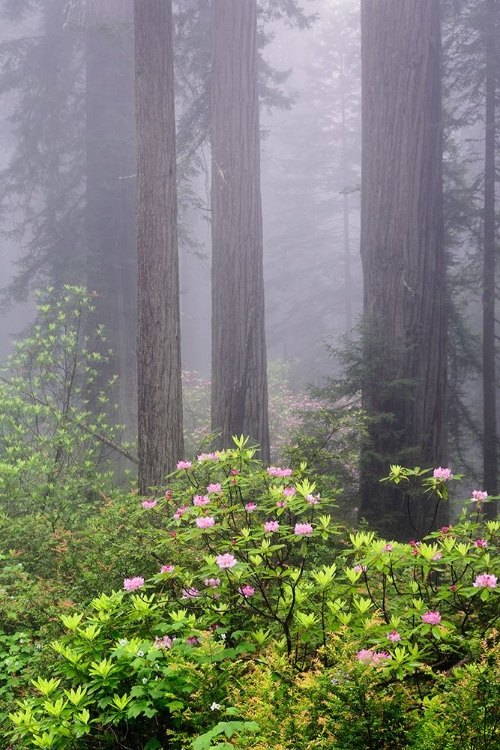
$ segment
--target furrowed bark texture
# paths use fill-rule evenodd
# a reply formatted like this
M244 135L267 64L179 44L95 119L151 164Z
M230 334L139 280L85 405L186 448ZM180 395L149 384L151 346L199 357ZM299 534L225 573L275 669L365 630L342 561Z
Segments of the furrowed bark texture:
M134 106L134 84L133 0L94 0L88 5L85 19L86 47L86 150L87 160L86 203L86 231L88 254L88 286L99 293L99 309L113 353L96 384L96 389L105 390L111 377L118 375L118 414L112 411L112 418L127 427L126 435L129 440L135 439L137 415L136 340L137 307L136 302L137 271L136 204L136 140Z
M172 9L170 0L136 0L134 10L136 65L136 103L138 142L138 407L139 488L145 494L150 486L161 486L167 473L173 471L183 452L178 245L177 240L177 214Z
M443 244L441 91L440 84L440 25L438 0L362 0L362 57L363 105L361 247L364 278L364 353L366 373L363 389L363 404L369 415L376 418L369 429L370 439L362 454L360 513L385 532L402 539L426 533L433 523L442 525L446 516L442 509L433 520L435 505L426 497L409 499L409 508L399 492L393 492L377 480L387 475L390 463L436 467L446 461L446 315L445 264ZM392 415L391 421L383 421L386 414Z
M257 82L256 0L213 0L211 14L212 41L211 72L212 222L212 428L221 432L221 446L231 446L233 435L247 435L260 444L262 459L269 459L267 373L264 314L263 251L260 174L259 104Z

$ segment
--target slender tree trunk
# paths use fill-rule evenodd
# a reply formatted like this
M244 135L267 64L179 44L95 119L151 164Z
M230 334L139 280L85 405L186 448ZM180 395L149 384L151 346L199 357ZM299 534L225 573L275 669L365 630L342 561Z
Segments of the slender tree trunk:
M344 303L345 317L345 328L346 332L351 331L353 325L352 308L352 281L350 245L349 193L348 192L347 141L346 108L344 64L341 55L340 67L341 83L341 130L342 152L341 160L343 187L343 232L344 266L345 304Z
M134 11L136 66L136 103L138 142L138 396L139 488L145 494L151 486L160 486L182 456L183 452L178 243L177 238L177 210L172 13L171 0L135 0Z
M113 420L126 425L128 439L135 439L137 412L136 346L136 307L137 247L135 214L136 196L135 174L136 168L136 141L134 100L133 0L90 0L85 17L86 41L86 222L88 285L100 295L99 308L106 331L108 346L112 351L109 363L104 368L96 384L98 390L106 390L109 380L118 374L118 412L109 412Z
M484 199L483 321L483 417L484 421L483 454L484 489L491 495L498 495L498 455L496 379L495 310L495 279L496 275L495 208L496 151L495 147L496 125L496 100L498 68L499 64L496 54L498 27L498 3L494 0L486 0L486 77ZM486 505L486 512L491 517L496 516L496 503Z
M446 461L446 291L443 240L441 86L439 0L362 0L362 88L363 104L361 248L364 277L364 365L363 404L370 417L369 440L361 455L361 513L384 533L402 539L420 536L447 518L444 506L434 519L434 509L426 496L413 499L407 507L399 492L394 493L378 481L388 473L390 463L436 467Z
M212 166L212 428L221 432L221 446L229 447L233 435L247 435L260 444L262 458L269 459L269 440L266 353L264 318L263 250L260 175L259 106L257 83L257 0L213 0L211 14L212 36L211 130Z

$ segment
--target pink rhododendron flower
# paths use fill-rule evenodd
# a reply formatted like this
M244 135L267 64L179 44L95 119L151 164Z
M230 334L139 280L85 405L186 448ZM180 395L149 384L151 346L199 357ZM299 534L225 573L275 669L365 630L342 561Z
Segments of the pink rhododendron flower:
M292 470L288 468L283 469L278 467L271 466L267 468L267 472L269 476L274 477L286 477L291 476Z
M234 567L237 563L236 558L230 553L227 553L216 556L216 563L220 569L228 569Z
M279 523L276 521L268 521L264 523L264 531L268 533L277 532L279 529Z
M199 592L196 588L192 587L188 589L182 589L182 599L186 599L195 598L199 597Z
M185 469L190 469L192 466L192 462L190 461L179 461L177 464L177 468L178 470Z
M193 499L193 505L198 506L202 506L206 505L210 503L210 499L206 496L195 495Z
M492 574L483 573L485 574L478 575L473 585L474 587L489 588L497 588L497 577Z
M293 497L296 493L296 489L293 487L287 487L283 489L283 494L288 497Z
M387 638L392 642L397 642L401 641L401 635L396 631L390 631L392 632L388 633Z
M210 483L207 487L207 491L210 495L210 493L214 493L221 492L222 488L220 483Z
M451 526L447 526L441 527L440 532L444 534L445 534L452 530L453 526L449 525Z
M474 546L477 548L481 548L485 549L488 547L488 543L486 540L482 539L479 539L474 542Z
M367 570L367 566L359 564L355 564L353 569L354 569L355 572L366 572Z
M151 499L144 499L141 504L143 509L147 509L154 508L157 504L157 500Z
M209 516L203 516L198 518L197 518L195 522L197 527L202 529L206 529L214 526L215 524L215 520L213 517Z
M124 579L123 588L128 591L135 590L144 586L145 584L144 578L138 576L136 577L128 578Z
M368 649L361 649L356 656L357 660L365 664L372 664L377 665L384 661L392 658L390 654L385 651L377 652L373 652Z
M286 501L277 501L276 503L276 507L281 508L286 507Z
M312 505L316 505L320 503L320 495L319 493L316 495L308 494L306 498L307 502Z
M220 579L218 578L206 578L204 582L207 587L211 588L215 588L219 586L220 584Z
M380 652L375 652L373 655L373 662L376 666L377 665L384 661L391 660L392 656L386 651L382 651Z
M487 500L488 496L488 493L484 491L474 490L472 493L472 497L471 501L480 503Z
M241 473L239 472L241 471L237 470L234 469L230 471L230 475L233 476L237 476Z
M167 635L166 635L161 638L160 639L157 635L155 638L155 648L160 649L169 649L172 647L173 643L172 639Z
M176 511L173 516L175 520L179 520L184 513L188 510L188 506L180 506Z
M452 469L439 467L434 470L433 475L435 479L441 480L441 481L445 482L449 480L453 477L451 470Z
M163 573L171 573L174 571L175 567L174 565L170 564L166 565L162 565L160 569L160 572Z
M248 512L252 512L256 510L257 508L257 504L253 502L250 502L245 505L245 510Z
M438 551L435 555L432 556L432 560L438 560L442 559L442 552Z
M247 584L238 589L238 591L244 598L248 598L254 595L255 591L253 587L252 586Z
M172 499L172 490L168 489L165 493L165 500L168 501Z
M422 622L426 624L437 625L441 622L441 616L439 612L435 611L427 611L421 616Z
M393 551L393 546L389 543L385 545L382 551L386 552L390 552Z
M313 526L309 523L296 523L294 529L294 534L299 536L302 535L311 535L313 532Z
M201 463L206 460L210 460L215 461L219 460L219 458L218 454L214 452L209 452L211 453L203 453L197 456L197 459L199 463Z
M199 638L195 636L191 636L186 639L186 643L191 646L198 645L200 642Z

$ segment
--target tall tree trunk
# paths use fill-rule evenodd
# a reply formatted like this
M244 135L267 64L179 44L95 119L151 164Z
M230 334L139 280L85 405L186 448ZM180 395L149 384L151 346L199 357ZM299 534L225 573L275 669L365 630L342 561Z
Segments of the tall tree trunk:
M212 227L212 428L221 432L221 446L229 447L233 435L246 434L259 443L262 459L270 458L264 310L263 249L260 176L259 102L257 84L257 0L213 0L211 14L212 44L211 67Z
M414 497L408 504L378 480L387 474L390 462L433 467L446 461L446 298L442 195L442 147L439 1L433 0L362 0L362 78L363 104L361 246L364 280L364 362L363 405L371 419L368 442L361 455L361 514L386 534L405 539L426 533L433 524L443 524L447 514L443 507L435 516L428 497Z
M345 317L345 331L348 332L352 330L353 323L352 306L352 279L351 266L349 205L348 174L347 135L346 110L346 83L344 71L344 63L343 56L341 53L340 64L341 124L341 163L343 187L343 227L344 271L345 299L344 305Z
M99 308L106 331L108 344L113 352L96 383L97 389L106 390L108 382L114 375L118 375L118 413L112 412L112 419L126 425L128 439L135 439L137 414L136 346L136 308L137 246L135 212L136 198L135 172L136 168L136 139L134 105L133 0L91 0L86 11L86 222L88 285L100 295Z
M171 0L135 0L134 14L136 64L136 101L138 148L138 396L139 488L145 494L150 486L160 486L183 453L179 285L179 266L178 255L173 50L172 6Z

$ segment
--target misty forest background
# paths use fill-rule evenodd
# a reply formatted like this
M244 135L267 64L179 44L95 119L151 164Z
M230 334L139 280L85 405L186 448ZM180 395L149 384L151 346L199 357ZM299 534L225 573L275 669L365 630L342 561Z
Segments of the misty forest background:
M500 45L500 0L0 0L0 360L0 747L59 750L109 747L133 750L281 750L424 750L500 748L500 701L498 460Z
M191 0L173 4L172 48L158 54L154 15L134 18L133 2L109 0L4 0L1 7L1 256L4 301L0 346L4 361L15 338L36 324L34 290L49 287L54 297L68 285L83 285L94 294L97 317L105 328L104 363L93 387L105 389L117 374L106 409L115 423L125 426L116 442L138 439L140 489L159 486L184 453L182 422L188 451L193 454L210 428L223 436L212 445L229 444L233 434L245 433L261 445L263 459L278 460L291 445L324 471L326 454L339 449L338 436L348 430L351 447L344 499L345 515L365 517L386 533L406 538L429 527L418 506L410 528L398 498L379 481L391 463L427 466L448 465L497 495L497 300L498 203L494 192L498 176L498 1L453 0L405 8L396 19L390 2L358 4L352 0L265 1L228 14L225 4ZM124 450L114 456L117 475L137 469ZM184 416L181 407L179 339L184 373ZM271 439L267 406L268 389L271 406ZM290 419L279 422L286 404ZM258 85L259 113L253 105Z

